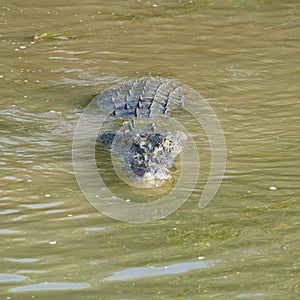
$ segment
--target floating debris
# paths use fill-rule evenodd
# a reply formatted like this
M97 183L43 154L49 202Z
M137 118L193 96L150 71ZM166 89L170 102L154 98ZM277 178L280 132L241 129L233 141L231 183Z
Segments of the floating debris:
M51 39L64 40L75 39L79 37L77 36L72 36L64 35L59 33L51 32L45 32L43 33L36 33L33 37L33 41L36 42L43 40Z
M270 186L269 189L270 190L277 190L278 188L274 186Z

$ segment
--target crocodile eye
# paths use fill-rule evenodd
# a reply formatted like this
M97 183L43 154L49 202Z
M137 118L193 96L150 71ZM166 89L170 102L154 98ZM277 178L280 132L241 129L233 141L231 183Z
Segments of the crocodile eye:
M165 138L163 141L163 146L164 150L170 153L174 151L175 145L173 141L169 139Z
M167 146L172 146L174 144L172 140L166 139L164 139L164 145Z

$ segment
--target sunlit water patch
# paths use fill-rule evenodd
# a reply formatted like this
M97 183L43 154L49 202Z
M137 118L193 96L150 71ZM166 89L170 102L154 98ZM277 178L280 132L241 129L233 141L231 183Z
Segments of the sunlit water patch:
M185 262L163 266L164 267L158 267L154 266L150 267L142 267L132 268L117 272L114 272L114 275L103 279L108 281L127 280L141 279L154 276L173 275L184 273L193 270L198 269L202 269L210 267L213 267L219 262L215 261L196 261L194 262Z

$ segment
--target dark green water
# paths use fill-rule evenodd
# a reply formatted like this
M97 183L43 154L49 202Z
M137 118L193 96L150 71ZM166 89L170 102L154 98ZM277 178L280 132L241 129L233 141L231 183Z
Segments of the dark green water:
M0 163L1 167L0 192L0 299L223 299L298 299L300 292L300 227L299 223L300 127L299 121L300 5L297 1L65 1L9 1L0 5L0 115ZM72 143L75 127L82 110L97 93L122 80L146 75L158 75L178 80L190 86L201 94L216 112L225 134L227 151L227 164L224 180L214 200L202 210L198 208L198 195L194 195L180 208L164 219L146 224L128 224L106 217L93 208L80 191L75 178L72 162ZM63 40L51 39L32 43L32 35L44 32L54 32L78 38ZM207 171L204 160L204 176L199 178L205 182ZM205 137L200 137L200 142L206 143Z

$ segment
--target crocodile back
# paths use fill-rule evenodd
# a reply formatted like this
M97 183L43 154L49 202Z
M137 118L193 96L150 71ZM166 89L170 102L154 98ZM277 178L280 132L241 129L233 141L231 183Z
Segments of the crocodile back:
M151 117L158 114L163 114L167 115L173 111L181 109L184 104L184 91L182 86L174 80L170 80L158 78L141 78L134 80L124 82L96 96L95 100L98 106L109 115L113 115L117 117L130 117L134 118L145 117Z

